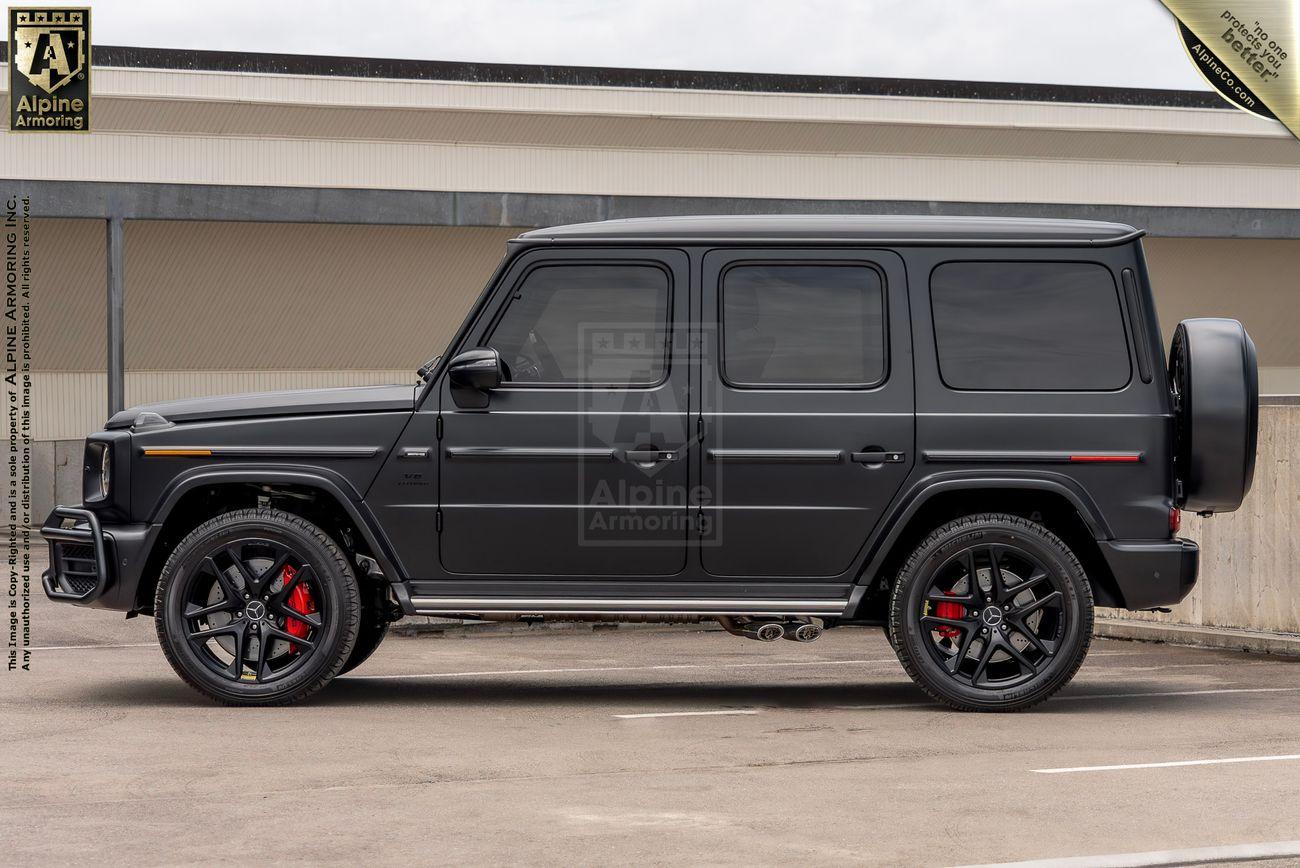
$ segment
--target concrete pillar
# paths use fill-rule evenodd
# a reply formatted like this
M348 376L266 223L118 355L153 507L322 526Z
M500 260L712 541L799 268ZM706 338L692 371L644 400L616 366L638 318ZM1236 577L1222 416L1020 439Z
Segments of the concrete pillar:
M110 217L107 221L107 399L109 416L124 408L124 385L125 377L124 354L124 227L122 217Z

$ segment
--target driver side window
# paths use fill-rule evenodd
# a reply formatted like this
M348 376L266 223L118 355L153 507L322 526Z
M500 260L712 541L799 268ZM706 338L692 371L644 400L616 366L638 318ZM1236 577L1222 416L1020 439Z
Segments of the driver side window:
M649 386L661 382L665 376L670 288L668 273L656 266L636 264L573 264L539 266L526 274L487 340L509 367L510 384Z

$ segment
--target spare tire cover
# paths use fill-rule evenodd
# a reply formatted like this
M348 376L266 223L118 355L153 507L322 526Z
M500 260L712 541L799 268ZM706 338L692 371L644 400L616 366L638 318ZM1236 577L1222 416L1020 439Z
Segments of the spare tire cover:
M1201 513L1233 511L1239 507L1250 488L1254 472L1258 424L1258 378L1255 346L1239 321L1225 318L1198 318L1181 321L1176 330L1170 353L1170 374L1176 409L1175 444L1176 475L1183 485L1178 506Z

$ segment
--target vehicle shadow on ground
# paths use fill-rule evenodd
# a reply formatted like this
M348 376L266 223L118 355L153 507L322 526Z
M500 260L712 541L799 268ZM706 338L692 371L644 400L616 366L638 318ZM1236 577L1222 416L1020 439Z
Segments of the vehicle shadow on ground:
M948 712L947 708L932 701L912 685L904 683L858 684L823 684L645 683L584 680L559 683L535 680L491 678L425 679L368 679L341 677L305 703L314 707L392 706L396 705L469 707L524 705L568 709L583 707L612 714L776 708L786 709L870 711L874 709L932 714ZM1163 709L1182 705L1213 706L1219 710L1236 696L1160 696L1168 686L1158 681L1126 682L1123 693L1154 695L1087 698L1089 693L1072 691L1036 707L1031 713L1082 715L1149 711L1154 704ZM109 682L82 685L76 700L110 706L211 707L215 705L181 682L156 679L119 679Z

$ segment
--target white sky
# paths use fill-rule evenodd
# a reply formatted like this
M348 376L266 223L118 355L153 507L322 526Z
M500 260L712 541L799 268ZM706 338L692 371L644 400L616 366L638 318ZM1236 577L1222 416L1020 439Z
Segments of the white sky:
M94 42L101 44L470 61L956 79L1207 89L1180 45L1172 19L1158 0L756 0L367 0L226 0L202 3L171 0L92 0Z

